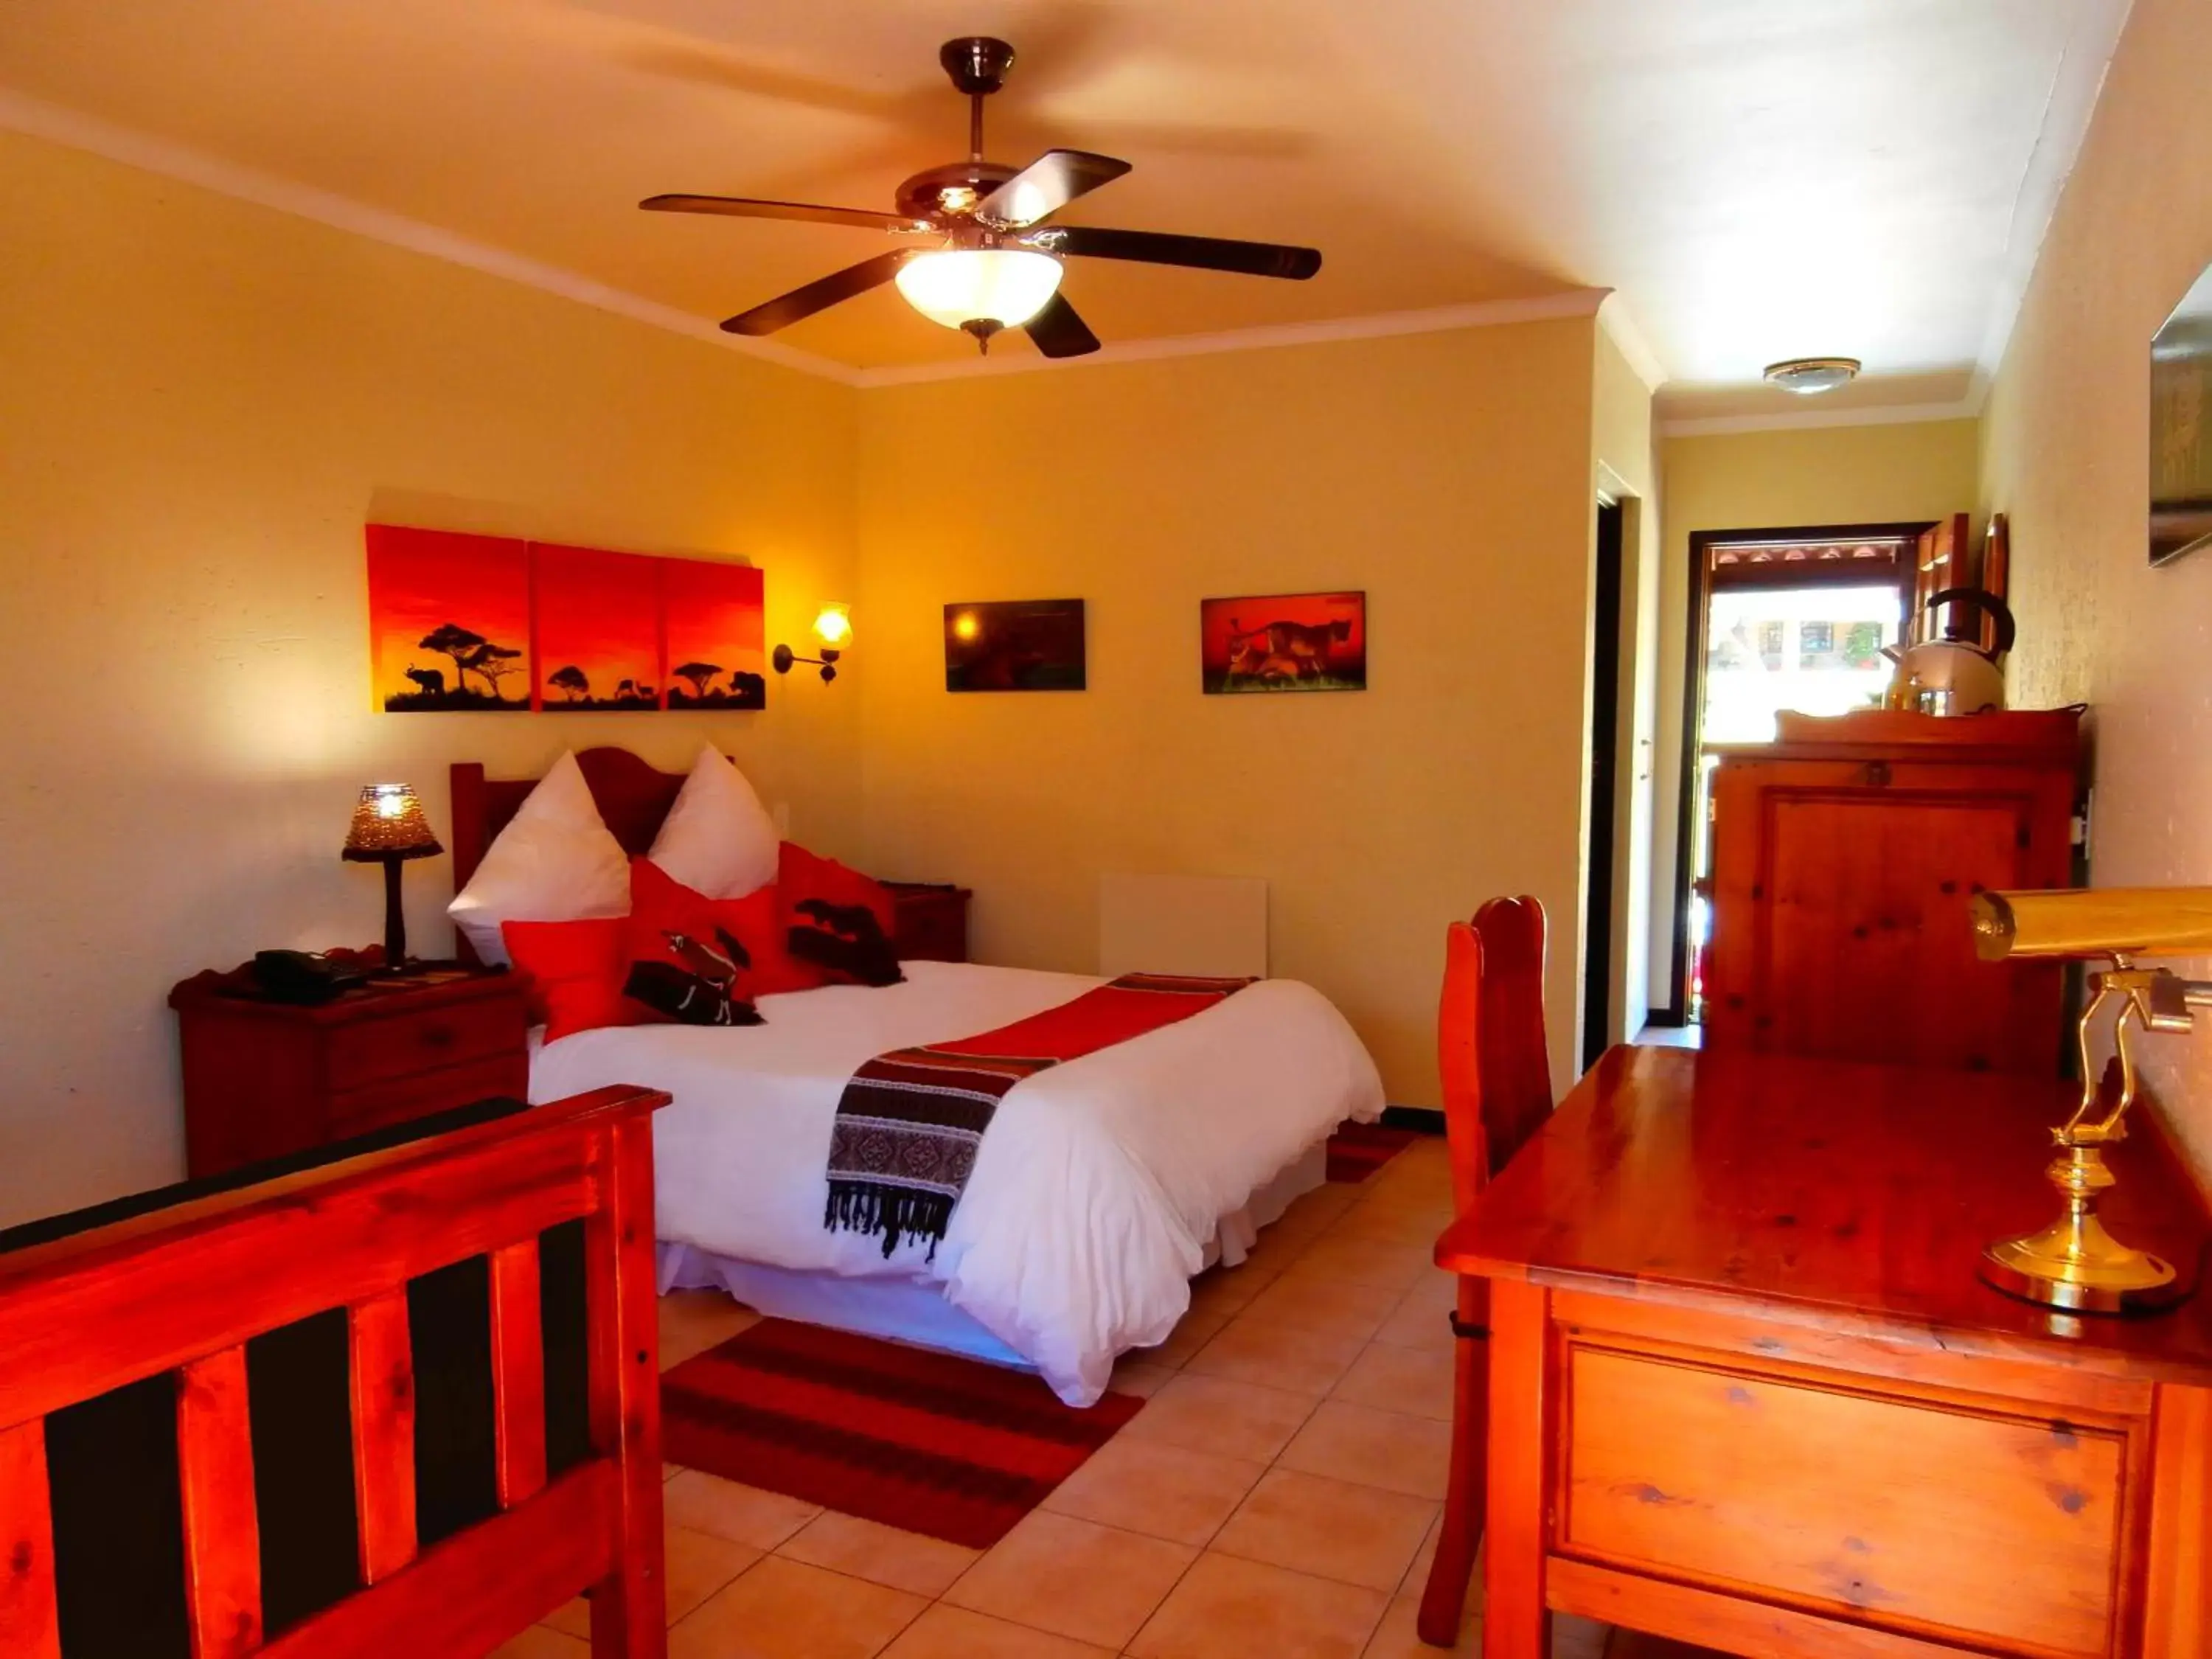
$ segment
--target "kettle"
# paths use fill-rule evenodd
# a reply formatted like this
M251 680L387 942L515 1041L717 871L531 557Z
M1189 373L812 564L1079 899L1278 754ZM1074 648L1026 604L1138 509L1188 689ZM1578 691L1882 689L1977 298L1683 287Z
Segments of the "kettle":
M2004 707L2004 682L2000 660L2014 646L2016 632L2014 617L2002 599L1982 588L1961 586L1941 590L1929 596L1923 610L1929 614L1947 605L1960 605L1988 616L1995 624L1995 642L1990 651L1963 639L1929 640L1908 647L1888 646L1881 653L1897 665L1885 702L1887 708L1957 715L2002 710Z

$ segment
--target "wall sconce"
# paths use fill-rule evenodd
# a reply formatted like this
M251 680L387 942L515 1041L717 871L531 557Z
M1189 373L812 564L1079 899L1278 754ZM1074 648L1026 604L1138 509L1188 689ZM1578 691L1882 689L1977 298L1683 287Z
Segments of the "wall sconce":
M2166 969L2137 967L2140 956L2197 956L2212 951L2212 888L2077 890L1980 894L1972 902L1978 953L1985 961L2009 957L2103 958L2110 966L2090 975L2091 997L2077 1024L2076 1040L2083 1094L2075 1114L2051 1134L2061 1152L2045 1173L2065 1200L2065 1212L2040 1232L1994 1242L1985 1249L1981 1274L1992 1285L2034 1302L2077 1311L2115 1312L2157 1307L2177 1298L2177 1274L2169 1262L2114 1239L2097 1215L2098 1200L2117 1181L2104 1160L2103 1147L2125 1138L2124 1115L2137 1097L2139 1079L2133 1032L2189 1032L2199 1008L2212 1007L2212 982L2185 980ZM2113 1038L2121 1079L2117 1099L2107 1103L2091 1062L2092 1028L2100 1013L2115 1005Z
M797 656L789 646L779 644L770 657L773 667L780 674L787 674L796 662L818 665L823 681L827 684L836 678L836 665L852 635L848 605L826 601L821 607L813 623L813 632L821 642L819 657Z

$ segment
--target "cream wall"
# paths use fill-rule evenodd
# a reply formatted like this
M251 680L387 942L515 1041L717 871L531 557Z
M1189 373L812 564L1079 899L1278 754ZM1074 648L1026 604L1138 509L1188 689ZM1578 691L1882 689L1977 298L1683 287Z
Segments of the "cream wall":
M871 859L885 873L972 884L976 950L989 961L1087 972L1096 965L1097 876L1112 872L1265 876L1271 882L1272 970L1312 981L1341 1006L1377 1057L1394 1101L1435 1103L1433 1014L1444 923L1494 893L1534 891L1557 920L1547 999L1556 1071L1564 1075L1573 1016L1589 544L1593 323L1585 319L886 388L862 398L860 642L867 657L863 775ZM1370 688L1364 693L1206 696L1199 690L1198 602L1203 597L1356 586L1368 592ZM1084 693L948 694L943 687L942 605L948 601L1080 596L1088 601L1090 690Z
M2147 566L2148 338L2212 257L2212 103L2203 96L2203 68L2212 61L2212 9L2196 0L2136 0L2087 138L2051 226L1984 416L1980 506L2008 514L2020 644L2010 662L2013 699L2033 706L2087 701L2095 763L2091 864L2097 885L2212 884L2212 554L2200 552L2160 570ZM2208 1180L2212 1180L2212 1032L2147 1042L2162 1099Z
M1669 1000L1680 789L1691 534L1704 531L1936 520L1972 507L1977 499L1978 422L1966 420L1794 428L1737 434L1662 436L1663 556L1658 604L1662 623L1658 666L1653 884L1656 896L1650 945L1652 1001L1664 1006Z
M819 598L853 596L854 392L490 278L22 137L0 136L0 566L6 588L0 611L0 918L9 956L0 982L0 1224L174 1177L182 1168L170 983L263 946L369 940L381 927L378 875L337 859L355 790L373 778L414 781L442 830L448 761L479 757L510 775L538 771L566 745L619 741L673 769L709 739L734 750L804 838L832 851L858 852L859 700L866 660L830 695L813 682L775 685L763 715L378 716L368 710L361 525L373 518L601 541L617 547L748 557L767 567L771 637L796 637ZM451 864L434 860L409 868L410 939L440 948Z

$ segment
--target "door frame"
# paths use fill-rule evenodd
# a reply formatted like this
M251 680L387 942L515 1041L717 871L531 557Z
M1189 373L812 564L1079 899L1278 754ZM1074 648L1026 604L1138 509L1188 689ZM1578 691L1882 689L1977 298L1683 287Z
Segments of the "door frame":
M1705 624L1711 592L1710 552L1714 546L1827 543L1853 540L1914 540L1944 520L1884 522L1758 527L1691 532L1688 539L1688 599L1685 636L1683 710L1676 781L1678 797L1668 1006L1650 1011L1650 1024L1680 1027L1687 1021L1690 902L1695 874L1692 855L1695 838L1696 778L1702 750L1701 727L1706 647ZM1903 605L1911 604L1915 573L1909 561L1899 571Z
M1622 623L1631 611L1626 603L1627 568L1626 497L1602 489L1598 496L1594 529L1591 683L1589 705L1587 806L1585 811L1583 968L1577 1073L1587 1070L1610 1043L1614 1012L1613 945L1621 895L1615 879L1620 826L1621 690L1630 653L1622 649Z

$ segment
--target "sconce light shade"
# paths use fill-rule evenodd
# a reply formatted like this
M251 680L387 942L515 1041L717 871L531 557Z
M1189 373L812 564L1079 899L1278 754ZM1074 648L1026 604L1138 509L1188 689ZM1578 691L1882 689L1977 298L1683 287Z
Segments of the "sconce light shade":
M825 602L822 605L813 624L814 632L823 646L841 648L850 640L852 634L848 605L839 602Z
M342 857L350 860L369 862L429 857L442 852L411 786L401 782L365 786L356 804Z
M811 628L821 642L819 657L799 656L787 644L777 644L770 656L771 665L778 674L787 674L795 664L803 663L816 666L825 684L835 681L838 672L836 666L853 635L848 605L842 602L825 601L820 606Z

